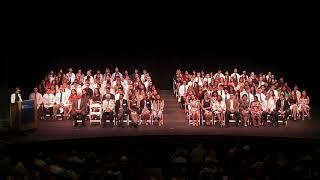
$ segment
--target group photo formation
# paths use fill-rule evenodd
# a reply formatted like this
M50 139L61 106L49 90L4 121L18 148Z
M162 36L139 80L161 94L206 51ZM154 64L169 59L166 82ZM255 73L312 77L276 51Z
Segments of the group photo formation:
M289 84L283 77L279 77L273 72L262 73L258 72L251 72L247 74L246 70L239 71L235 67L232 72L219 70L215 72L196 71L192 70L189 74L188 70L182 72L179 68L176 72L173 82L173 90L178 102L185 111L187 117L190 125L196 126L203 125L213 125L217 124L221 126L228 126L233 123L237 126L252 126L257 127L269 124L274 127L278 127L280 123L286 126L291 121L310 119L310 108L309 104L310 100L306 90L300 90L298 84Z
M15 49L6 55L4 63L1 67L5 78L4 86L0 87L2 100L0 104L0 180L173 180L320 180L320 129L319 66L315 63L318 58L309 57L312 47L305 51L299 49L310 44L297 42L295 38L301 31L289 37L287 42L276 26L273 30L282 37L270 38L270 45L266 43L270 31L249 38L258 28L248 30L248 34L238 33L239 39L229 38L234 32L228 32L227 36L217 35L222 38L221 42L204 35L201 28L199 33L191 32L180 39L161 37L164 31L153 34L164 42L158 42L152 35L145 37L149 41L143 42L140 35L134 33L130 34L134 39L124 37L132 28L123 22L126 26L119 36L103 32L106 35L115 38L114 42L110 39L103 40L101 36L94 37L96 32L88 34L88 38L101 42L85 42L85 32L69 39L74 32L78 32L81 27L60 39L53 36L56 32L46 34L52 39L41 36L39 41L32 45L27 41L18 44L22 49ZM204 42L192 42L191 34ZM231 23L231 30L239 30L238 26ZM173 31L171 26L163 30ZM150 31L151 27L140 32ZM110 28L109 21L104 21ZM308 32L302 34L304 39Z
M37 118L44 121L51 120L71 120L76 128L80 122L81 126L97 124L103 127L134 127L151 125L156 126L164 126L164 113L169 121L172 114L165 112L166 102L155 85L150 73L146 70L139 70L135 68L132 73L127 70L120 71L117 66L112 70L106 67L105 71L88 69L84 73L81 68L74 72L73 68L53 70L48 71L48 73L39 84L35 86L29 96L29 100L34 100L37 111ZM173 82L173 93L178 105L175 110L182 110L186 115L179 121L184 121L191 126L241 126L245 127L249 126L260 127L258 126L286 127L291 121L310 120L310 99L306 90L300 90L298 84L289 84L283 77L279 77L272 72L262 73L251 72L247 74L246 70L242 70L239 74L237 67L231 70L212 72L189 70L182 72L179 68L174 75ZM19 87L11 96L11 103L22 101Z
M70 67L67 72L62 69L56 71L52 70L46 75L39 85L35 86L34 91L29 94L29 99L35 101L37 106L38 116L41 120L73 120L73 127L77 127L79 122L83 127L88 122L90 125L94 123L107 127L119 126L122 127L127 126L138 127L138 125L152 125L163 126L163 120L164 101L153 82L150 74L145 69L141 72L137 69L130 73L126 69L121 73L117 66L112 72L108 67L102 72L98 70L94 72L90 69L83 73L81 69L75 72ZM19 101L18 93L12 95L11 102Z

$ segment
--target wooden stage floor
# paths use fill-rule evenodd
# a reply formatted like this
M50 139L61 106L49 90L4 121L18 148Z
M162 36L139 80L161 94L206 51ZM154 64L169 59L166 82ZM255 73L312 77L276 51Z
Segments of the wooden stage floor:
M109 128L103 128L100 126L90 126L87 121L85 127L73 128L71 119L67 121L49 120L40 122L40 128L34 132L25 133L17 135L10 135L9 136L2 138L14 143L22 143L43 141L62 140L96 138L107 137L124 137L129 136L133 137L146 136L181 136L190 137L211 136L215 137L222 136L266 137L279 138L287 138L320 139L320 128L319 113L312 113L312 120L289 121L287 128L281 125L282 126L276 128L270 127L217 127L219 126L211 127L192 127L188 125L184 112L180 109L176 100L171 91L160 91L165 101L165 114L164 112L165 125L161 127L151 126L141 126L137 128L133 128L127 127L123 128L119 127Z

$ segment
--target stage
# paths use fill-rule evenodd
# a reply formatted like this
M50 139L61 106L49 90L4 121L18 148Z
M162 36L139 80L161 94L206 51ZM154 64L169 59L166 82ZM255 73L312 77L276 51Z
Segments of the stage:
M117 127L109 128L111 127L103 128L98 125L94 125L90 126L88 120L85 127L72 128L72 120L58 121L60 120L42 120L38 130L21 134L6 136L5 139L13 143L41 142L46 141L81 139L95 138L112 137L123 137L156 136L174 136L197 137L203 136L222 137L261 137L284 138L311 139L320 139L320 124L318 120L319 118L319 113L312 113L312 119L303 121L301 120L295 121L289 120L287 128L281 124L276 128L270 126L262 127L221 127L217 126L211 127L203 127L205 126L195 127L189 126L184 113L180 108L176 100L171 91L160 91L165 101L164 126L159 127L157 126L139 126L138 128L130 127Z

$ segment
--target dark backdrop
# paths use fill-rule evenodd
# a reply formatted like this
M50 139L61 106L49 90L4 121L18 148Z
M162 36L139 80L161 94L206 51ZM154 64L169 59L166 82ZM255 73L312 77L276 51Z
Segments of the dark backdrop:
M181 68L183 70L199 70L203 69L211 71L215 71L219 69L233 71L233 67L237 67L240 71L245 69L249 73L252 71L265 73L272 70L276 75L285 77L292 86L295 83L299 84L301 89L307 89L307 90L312 98L318 92L318 88L315 83L317 78L317 72L315 64L309 59L295 59L299 61L293 63L294 59L282 57L230 57L212 56L208 55L195 57L186 55L166 55L164 52L164 56L151 55L143 56L134 55L122 57L121 56L117 57L101 55L76 56L62 56L58 57L34 56L17 57L10 59L11 63L22 59L26 62L31 62L25 65L17 65L15 69L19 73L8 75L14 79L9 81L9 90L19 85L24 93L29 93L35 84L39 83L46 73L51 69L57 70L62 67L66 71L68 67L73 67L75 72L79 67L84 71L91 67L94 71L98 69L104 71L106 67L110 67L112 69L117 66L119 66L121 71L128 69L131 73L135 67L139 68L140 70L147 69L151 74L158 88L163 89L170 89L172 86L172 78L177 68Z
M84 71L88 68L99 69L103 70L107 67L119 66L122 71L126 68L132 71L135 67L148 69L159 89L171 89L172 77L177 68L198 70L203 69L215 71L219 68L232 71L233 67L249 71L263 72L272 71L278 75L283 75L291 84L296 83L300 85L301 89L306 89L310 94L312 104L318 101L317 94L320 90L318 84L318 68L315 62L318 56L313 53L316 48L307 40L313 38L305 31L285 31L278 29L258 31L257 27L248 31L236 29L220 33L199 31L195 32L176 31L167 29L165 34L162 30L149 34L145 31L137 33L133 31L121 31L116 33L104 32L93 32L73 31L58 29L49 29L52 31L46 33L34 32L20 36L13 40L3 59L9 63L2 66L3 76L9 87L2 88L2 98L7 98L3 101L8 103L8 94L16 85L21 87L25 99L32 90L33 86L39 82L50 69L57 69L61 67L65 70L71 66L76 70L81 67ZM173 32L168 34L169 30Z

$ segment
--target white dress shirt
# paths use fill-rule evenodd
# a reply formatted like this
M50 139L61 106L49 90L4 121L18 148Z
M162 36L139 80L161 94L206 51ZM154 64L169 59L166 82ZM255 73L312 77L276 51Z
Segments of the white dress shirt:
M258 97L258 101L262 104L264 103L266 96L262 93L257 93L256 96Z
M77 87L74 87L72 84L71 89L71 90L74 89L77 91L77 94L82 94L82 88L79 84Z
M258 83L258 87L260 87L266 83L263 81L259 81Z
M237 82L238 80L239 82L240 74L236 73L232 73L230 76L230 77L237 78Z
M114 111L115 109L115 105L114 100L110 99L109 102L106 98L103 102L102 108L104 112L108 107L110 110L110 111Z
M186 93L187 89L187 85L181 85L179 88L179 95L182 96Z
M43 103L45 108L48 108L53 107L53 106L56 101L55 96L52 94L44 94L43 97Z
M230 110L233 111L234 109L234 102L231 98L230 100Z
M67 93L66 92L62 92L62 96L61 97L61 92L57 92L59 93L56 93L55 103L58 104L62 104L64 106L68 106L68 101L69 97Z
M143 82L147 81L145 79L145 74L142 74L140 77L141 81Z
M68 80L72 83L71 84L74 82L75 78L75 74L74 73L70 73L72 74L67 73Z
M222 97L226 96L225 95L225 94L224 90L219 90L217 91L218 95L220 95Z
M242 97L245 93L246 94L248 93L244 90L240 92L240 99L242 99Z
M145 81L144 84L145 88L147 89L149 85L149 81Z
M254 95L251 93L247 93L248 99L248 100L250 103L254 101Z
M222 110L225 111L226 109L226 105L224 101L221 101L220 103L217 101L216 100L213 104L212 109L214 111L218 111Z
M276 107L275 106L274 99L270 98L267 100L266 99L262 105L263 112L264 111L268 112L266 111L269 109L272 111L274 111Z
M218 76L220 78L225 78L225 76L221 73L217 73L214 75L215 77Z
M204 78L204 82L207 82L209 85L211 82L211 78Z
M69 88L65 88L65 92L69 98L70 94L71 96L71 90ZM71 101L70 103L72 103Z
M121 80L122 78L122 74L119 72L114 72L111 77L112 81L113 79L114 81L117 74L120 78Z
M230 94L228 93L226 94L225 92L222 97L222 100L226 102L226 100L230 99Z
M36 100L37 104L37 109L39 109L42 103L42 95L39 93L31 93L29 96L29 100Z

